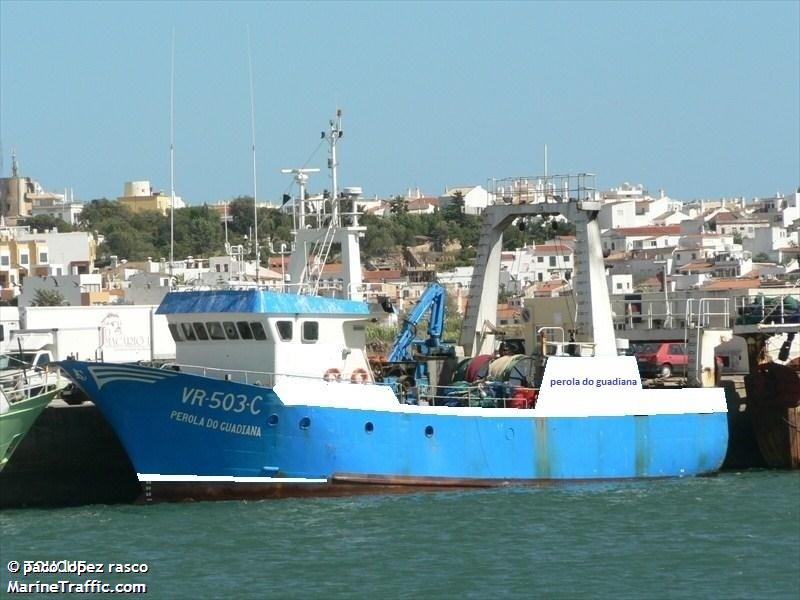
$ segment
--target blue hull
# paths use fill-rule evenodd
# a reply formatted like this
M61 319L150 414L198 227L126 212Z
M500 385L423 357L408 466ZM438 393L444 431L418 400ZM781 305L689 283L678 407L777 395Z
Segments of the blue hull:
M70 361L61 365L98 406L117 433L142 480L196 476L202 480L245 478L267 482L281 478L322 481L448 484L526 482L541 480L575 480L689 476L715 472L722 465L727 445L727 418L725 413L563 417L535 417L533 411L482 410L480 416L459 414L457 409L401 406L398 410L379 410L284 404L272 389L163 370Z

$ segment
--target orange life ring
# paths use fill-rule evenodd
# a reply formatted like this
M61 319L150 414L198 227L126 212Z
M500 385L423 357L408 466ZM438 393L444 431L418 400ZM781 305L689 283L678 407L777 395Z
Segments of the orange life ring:
M369 381L369 376L366 370L362 368L356 368L352 373L350 379L351 383L361 384L365 383Z
M341 373L339 369L335 368L329 368L324 374L323 379L326 381L337 381L341 380Z

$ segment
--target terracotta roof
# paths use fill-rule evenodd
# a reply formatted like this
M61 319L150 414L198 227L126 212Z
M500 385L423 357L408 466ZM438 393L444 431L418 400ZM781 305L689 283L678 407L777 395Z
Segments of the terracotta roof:
M679 235L681 231L681 225L667 225L665 226L652 226L632 227L611 229L608 233L632 236L644 236L675 235Z
M402 279L404 278L401 270L377 270L375 271L364 271L362 276L364 283L376 283L391 280Z
M534 250L534 254L544 253L549 254L561 254L565 255L574 253L572 247L567 244L563 243L558 245L537 245Z
M697 261L698 262L691 262L683 266L678 269L680 271L690 271L707 270L712 269L714 265L710 263Z
M714 279L702 286L702 289L707 290L717 290L740 289L756 288L760 287L760 280L756 278L717 278L719 279Z
M728 212L722 212L717 214L712 218L719 222L725 222L736 221L738 217L732 213Z

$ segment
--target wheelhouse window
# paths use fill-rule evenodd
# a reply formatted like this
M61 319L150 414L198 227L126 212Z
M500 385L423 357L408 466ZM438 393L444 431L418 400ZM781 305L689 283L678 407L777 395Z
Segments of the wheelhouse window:
M229 340L234 340L239 339L239 335L236 326L234 322L223 322L222 326L226 335Z
M176 342L180 342L184 339L177 324L171 323L167 325L168 327L173 339Z
M180 323L181 331L186 341L194 341L197 339L193 329L191 323Z
M292 340L293 334L293 323L290 321L277 321L276 326L279 336L280 340L284 341L288 341Z
M242 339L248 340L253 339L253 334L251 330L250 325L246 322L240 321L236 323L237 329Z
M260 341L267 340L267 335L265 330L261 322L251 322L250 325L255 341L256 340Z
M307 321L303 323L302 332L302 342L316 342L319 338L319 323L315 321Z
M199 322L195 322L192 324L196 335L199 340L208 340L209 338L208 334L205 327L203 323Z
M213 340L225 340L226 336L221 324L217 322L207 322L206 326L209 336Z

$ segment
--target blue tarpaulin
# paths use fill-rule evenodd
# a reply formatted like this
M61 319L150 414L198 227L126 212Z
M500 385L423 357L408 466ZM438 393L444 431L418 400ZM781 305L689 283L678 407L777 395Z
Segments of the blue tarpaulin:
M280 293L263 290L251 290L215 290L171 292L167 294L158 309L156 314L209 313L258 313L281 314L336 314L369 315L369 308L365 302L306 295Z

